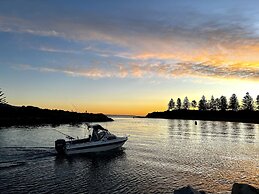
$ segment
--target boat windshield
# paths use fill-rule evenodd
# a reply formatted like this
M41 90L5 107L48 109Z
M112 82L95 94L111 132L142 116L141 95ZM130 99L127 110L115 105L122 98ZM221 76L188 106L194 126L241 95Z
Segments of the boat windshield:
M109 131L101 126L102 125L96 124L98 125L94 125L92 126L93 130L98 130L96 131L100 130Z
M92 130L92 134L91 141L97 141L101 139L105 134L109 133L109 131L101 126L102 125L95 125L91 126Z

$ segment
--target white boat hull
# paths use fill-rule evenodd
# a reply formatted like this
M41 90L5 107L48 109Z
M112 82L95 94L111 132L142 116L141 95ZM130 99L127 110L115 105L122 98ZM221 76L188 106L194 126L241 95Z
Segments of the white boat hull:
M67 141L65 152L66 155L78 154L91 153L103 152L107 151L121 148L126 141L127 141L127 137L117 137L116 139L104 141L90 142L75 144L71 144L68 142Z

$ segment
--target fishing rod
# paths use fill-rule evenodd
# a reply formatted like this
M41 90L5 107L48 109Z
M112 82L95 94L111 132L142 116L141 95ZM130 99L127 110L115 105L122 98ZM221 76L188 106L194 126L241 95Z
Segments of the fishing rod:
M65 138L71 139L75 139L75 138L60 131L56 129L52 129L60 133L65 136L67 137Z
M60 131L56 129L52 128L54 130L63 135L68 139L72 140L73 139L77 139L73 137ZM87 126L88 131L91 125L87 122L85 123ZM86 132L85 135L86 137Z

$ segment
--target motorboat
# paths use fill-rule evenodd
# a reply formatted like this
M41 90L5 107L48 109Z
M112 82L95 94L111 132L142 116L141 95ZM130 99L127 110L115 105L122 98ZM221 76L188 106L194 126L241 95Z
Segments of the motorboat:
M67 135L68 140L62 139L57 139L55 142L55 148L58 154L67 155L78 154L103 152L113 150L120 149L123 145L128 139L127 135L123 137L118 137L108 131L108 129L103 128L101 125L97 124L93 125L87 124L87 128L89 132L89 136L81 139L72 137Z

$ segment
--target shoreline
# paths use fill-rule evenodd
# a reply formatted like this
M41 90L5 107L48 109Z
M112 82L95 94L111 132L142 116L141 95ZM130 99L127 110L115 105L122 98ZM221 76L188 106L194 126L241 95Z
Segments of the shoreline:
M112 121L114 120L105 115L101 113L96 114L92 113L80 113L61 110L57 110L43 109L37 107L29 106L15 106L4 104L6 105L0 105L0 127L24 126L30 126L49 125L72 124L77 124L85 122L104 122Z
M156 112L148 113L145 118L155 118L170 119L174 119L195 120L216 121L236 122L249 123L259 124L259 111L236 111L238 112L232 111L209 111L189 110L174 110L172 111Z

